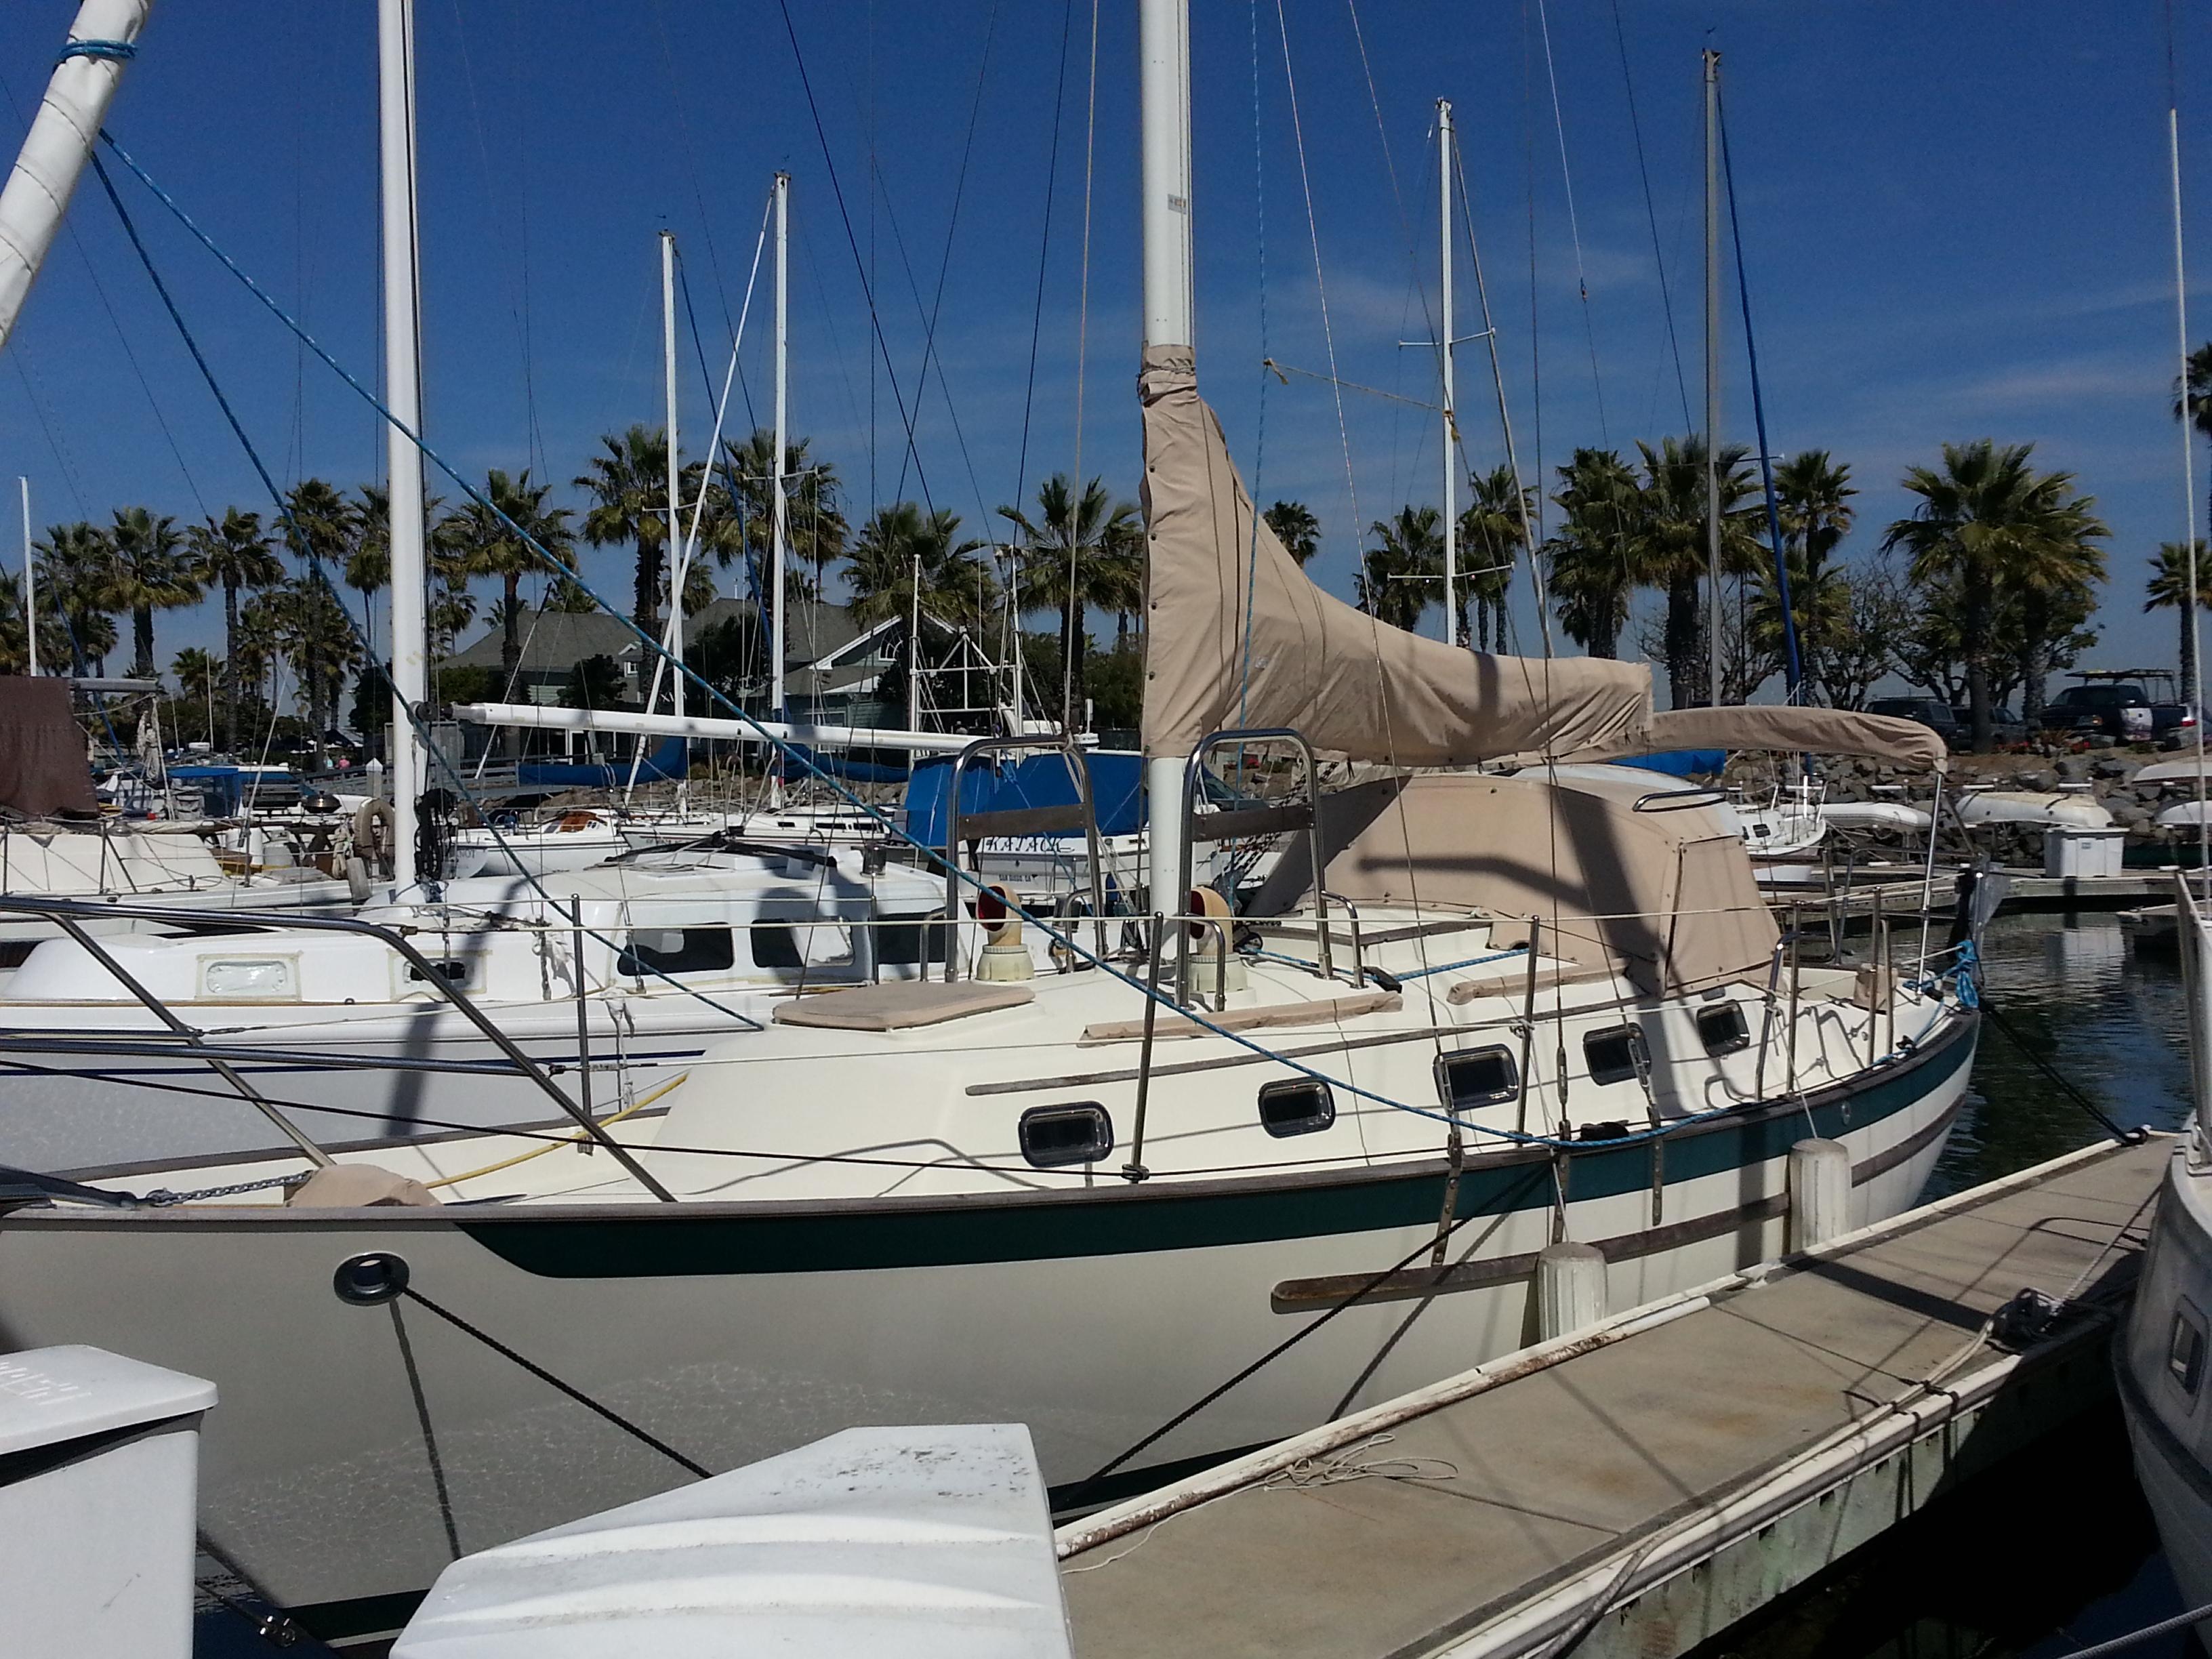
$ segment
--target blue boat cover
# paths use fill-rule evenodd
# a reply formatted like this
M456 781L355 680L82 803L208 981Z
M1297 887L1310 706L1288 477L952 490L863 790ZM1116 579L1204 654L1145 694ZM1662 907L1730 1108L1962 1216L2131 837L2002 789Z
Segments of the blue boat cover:
M1715 750L1665 751L1650 755L1620 758L1607 763L1639 768L1677 777L1720 774L1725 768L1727 757L1725 750Z
M610 764L538 762L525 761L517 765L517 784L552 788L612 788L626 787L632 776L629 761ZM679 737L668 738L637 764L635 777L640 783L683 778L688 768L688 740Z
M1054 751L1029 754L1011 766L971 765L963 775L960 808L962 814L1073 804L1079 799L1064 754ZM1141 756L1133 751L1091 751L1085 757L1101 835L1127 835L1141 829L1145 820ZM936 757L916 767L905 796L907 835L926 847L942 850L946 835L946 807L953 758Z

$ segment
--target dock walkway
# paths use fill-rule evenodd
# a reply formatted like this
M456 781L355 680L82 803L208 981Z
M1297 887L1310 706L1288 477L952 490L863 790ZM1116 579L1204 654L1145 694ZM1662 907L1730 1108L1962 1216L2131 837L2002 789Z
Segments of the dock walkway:
M1665 1659L1691 1648L2109 1390L2109 1322L2133 1275L2172 1138L2138 1147L2095 1147L1457 1377L1060 1529L1063 1573L1079 1659L1124 1655L1540 1656L1577 1643L1576 1653ZM2070 1304L2050 1331L2009 1349L1989 1335L1990 1317L2027 1285Z

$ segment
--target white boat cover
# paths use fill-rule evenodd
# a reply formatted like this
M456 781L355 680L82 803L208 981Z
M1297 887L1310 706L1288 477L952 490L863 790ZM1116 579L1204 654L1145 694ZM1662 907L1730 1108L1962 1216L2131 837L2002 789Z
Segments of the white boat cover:
M1296 727L1319 751L1403 766L1459 765L1523 751L1553 754L1619 738L1642 727L1651 714L1650 668L1584 658L1544 659L1475 653L1388 626L1316 587L1254 510L1213 413L1198 395L1193 354L1182 346L1147 349L1141 380L1145 441L1144 504L1149 538L1148 640L1142 738L1146 757L1188 756L1208 733L1227 727Z
M854 1429L693 1485L462 1558L446 1569L392 1651L396 1659L691 1659L775 1654L781 1659L847 1659L856 1654L914 1659L1070 1659L1072 1651L1046 1498L1028 1431L1018 1424Z
M1673 750L1760 750L1790 753L1863 756L1922 769L1945 770L1948 757L1943 738L1932 729L1916 721L1849 710L1791 705L1744 705L1678 709L1654 714L1642 729L1615 739L1577 749L1568 759L1598 760Z

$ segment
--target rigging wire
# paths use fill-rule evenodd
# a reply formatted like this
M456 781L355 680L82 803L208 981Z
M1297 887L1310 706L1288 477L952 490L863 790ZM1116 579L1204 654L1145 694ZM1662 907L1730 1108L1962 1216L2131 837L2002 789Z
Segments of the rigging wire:
M1716 104L1723 174L1726 189L1730 234L1735 254L1738 285L1750 371L1755 427L1766 515L1771 542L1786 650L1788 702L1801 702L1805 696L1799 639L1790 584L1790 574L1779 520L1771 448L1767 437L1740 225L1723 100L1717 90Z
M1669 344L1686 431L1693 425L1686 393L1686 383L1668 284L1632 80L1620 0L1612 0L1612 15L1621 66L1627 106Z
M1583 313L1601 441L1609 449L1610 443L1592 313L1564 130L1564 120L1548 27L1547 0L1536 0L1536 8L1561 166L1566 209L1576 261L1577 288Z
M482 492L444 456L333 357L199 228L115 140L103 130L100 138L188 231L312 352L471 501L498 520L552 569L576 582L641 649L669 656L652 635L605 601L571 562L562 558ZM687 676L706 698L748 726L787 764L810 775L854 811L881 824L888 835L917 850L927 862L979 894L989 890L981 874L966 870L891 821L879 807L857 795L808 751L767 732L761 720L705 679L689 664L672 663L674 672ZM1397 1100L1348 1079L1334 1077L1291 1054L1272 1049L1249 1034L1209 1018L1201 1010L1177 1006L1177 1014L1208 1034L1309 1079L1388 1109L1441 1122L1458 1121L1448 1111ZM1732 1103L1620 1136L1571 1139L1484 1126L1484 1132L1508 1144L1585 1152L1648 1143L1736 1112L1741 1106ZM1053 918L1013 906L1012 909L1076 959L1147 1000L1173 1000L1104 955L1084 946L1076 927L1063 932ZM464 799L473 799L465 781L434 744L429 752ZM257 469L267 475L210 374L210 383ZM750 1026L757 1023L714 1003L702 994L671 978L670 984ZM94 166L120 213L122 205L95 155ZM312 568L336 598L328 574L311 554ZM425 725L418 713L407 709L406 717L420 732ZM167 289L149 261L148 271L166 299ZM554 903L536 878L528 878L550 905ZM358 628L340 601L340 614ZM1935 1018L1940 1018L1943 1004L1937 996ZM183 329L182 319L171 305L171 314ZM198 347L184 331L197 358Z

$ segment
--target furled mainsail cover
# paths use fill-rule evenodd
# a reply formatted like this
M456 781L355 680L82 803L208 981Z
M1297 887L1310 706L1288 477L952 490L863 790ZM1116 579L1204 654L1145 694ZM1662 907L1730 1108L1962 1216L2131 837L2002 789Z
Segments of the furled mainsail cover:
M1419 767L1466 763L1521 751L1553 752L1606 742L1643 727L1651 714L1649 668L1588 659L1538 659L1474 653L1384 625L1314 586L1266 525L1256 519L1214 414L1199 397L1188 348L1147 349L1141 381L1145 437L1144 504L1149 538L1148 639L1142 737L1146 756L1188 756L1207 733L1227 727L1296 727L1318 750L1362 760Z
M1919 769L1942 770L1948 762L1944 738L1917 721L1846 710L1785 704L1685 708L1655 714L1643 730L1553 757L1580 762L1680 749L1764 750L1795 753L1863 756Z
M58 678L0 677L0 817L46 817L52 816L94 817L99 810L92 783L85 737L74 719L69 681Z

